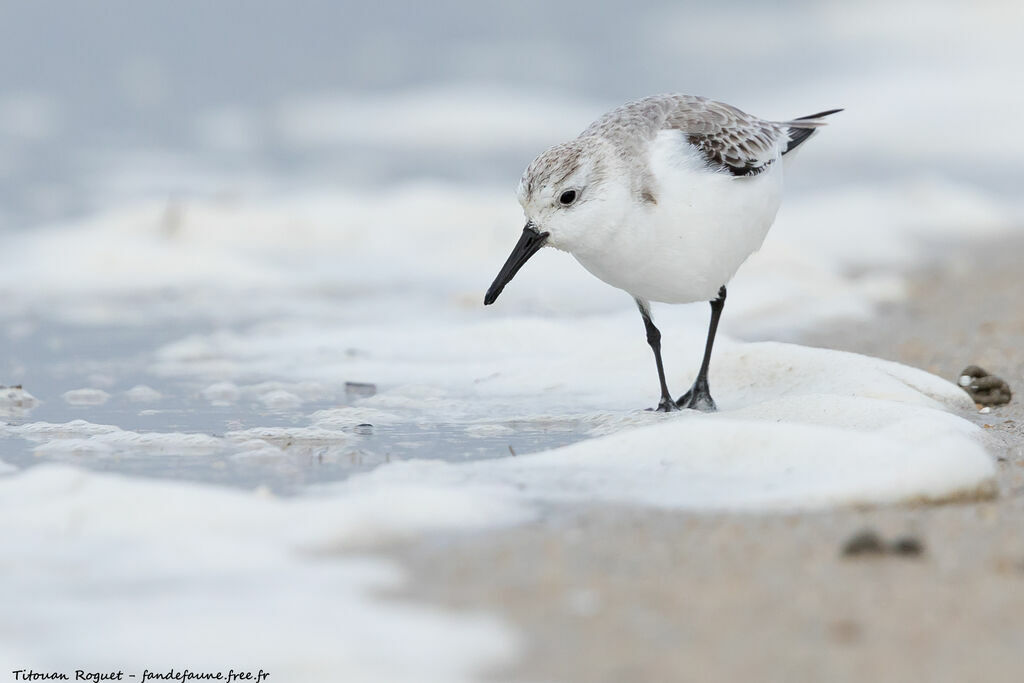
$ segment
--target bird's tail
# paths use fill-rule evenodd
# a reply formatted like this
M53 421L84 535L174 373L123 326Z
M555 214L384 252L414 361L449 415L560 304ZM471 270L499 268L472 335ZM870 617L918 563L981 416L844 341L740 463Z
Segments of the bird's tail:
M812 136L815 131L828 123L822 119L833 114L843 111L843 109L833 109L797 118L790 121L781 122L778 124L786 129L789 137L789 142L782 154L784 155L792 151Z

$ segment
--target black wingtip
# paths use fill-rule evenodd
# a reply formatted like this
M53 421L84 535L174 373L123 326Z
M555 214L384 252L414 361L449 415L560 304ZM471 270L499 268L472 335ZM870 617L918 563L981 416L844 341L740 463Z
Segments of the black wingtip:
M782 153L784 155L792 151L808 139L816 130L812 128L788 128L790 140L786 148Z
M790 141L787 147L782 153L784 155L795 149L809 138L818 128L791 127L786 130L788 130ZM823 118L845 110L840 108L825 111L810 115L799 117L792 121L813 120Z
M794 120L811 120L815 119L822 118L844 111L843 107L835 109L825 111L810 115L795 118Z

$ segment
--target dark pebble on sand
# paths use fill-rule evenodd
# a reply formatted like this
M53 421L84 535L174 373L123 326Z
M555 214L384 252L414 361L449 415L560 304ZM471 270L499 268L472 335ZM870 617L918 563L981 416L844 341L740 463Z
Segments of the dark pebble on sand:
M890 547L890 552L894 554L906 556L920 556L923 552L923 545L919 539L907 536L899 538L892 543Z
M882 554L885 550L884 544L876 532L869 530L862 530L847 540L843 547L842 552L842 556L853 556Z
M860 531L849 538L843 546L842 555L846 557L891 555L907 557L917 557L924 553L923 543L917 538L910 536L903 536L889 543L885 542L878 533L870 529Z
M994 406L1006 404L1011 400L1012 392L1007 382L1001 378L991 374L979 366L971 365L961 371L958 384L969 394L976 404L983 406Z

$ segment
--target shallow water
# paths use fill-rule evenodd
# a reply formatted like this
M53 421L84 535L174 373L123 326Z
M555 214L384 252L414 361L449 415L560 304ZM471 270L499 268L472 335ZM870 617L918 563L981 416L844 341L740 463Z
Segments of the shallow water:
M5 418L8 427L43 422L57 424L86 421L78 430L86 437L90 425L112 425L129 432L199 434L220 438L228 433L251 429L306 427L315 411L353 405L367 391L359 387L334 389L327 384L324 397L306 401L296 409L270 409L258 400L244 396L234 401L209 401L201 392L212 381L167 379L146 370L155 347L204 328L77 327L46 324L8 336L0 349L8 364L7 377L14 375L39 402L34 408ZM164 440L158 445L119 446L108 452L52 452L39 448L43 441L12 435L0 438L0 460L22 468L49 462L67 462L93 470L157 478L188 480L250 489L262 486L278 494L295 494L307 485L336 481L394 460L435 459L455 462L506 457L539 451L575 442L587 436L587 426L570 420L551 423L516 422L512 429L496 417L494 424L447 422L423 419L399 424L362 424L337 430L337 440L292 447L283 443L284 454L247 454L227 440L219 447L196 449ZM82 388L102 388L110 397L99 404L75 404L64 397L65 392ZM132 400L127 391L140 384L159 392L160 399L149 401Z

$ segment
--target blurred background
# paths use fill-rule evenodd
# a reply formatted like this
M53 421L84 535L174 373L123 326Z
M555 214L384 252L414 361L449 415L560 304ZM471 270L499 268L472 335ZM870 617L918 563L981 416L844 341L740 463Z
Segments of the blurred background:
M89 2L0 2L0 224L5 230L28 228L143 198L258 196L314 187L380 187L422 178L480 182L511 190L525 164L546 145L578 132L598 113L627 100L659 92L687 92L721 99L766 118L786 118L833 107L847 107L830 147L839 163L815 163L792 180L797 184L922 172L976 182L992 190L1012 191L1020 181L1021 138L1015 133L1021 105L1019 37L1024 29L1024 7L1014 0L987 0L971 3L897 2L738 2L719 4L655 1L474 3L460 2L205 2L145 3L105 0Z

